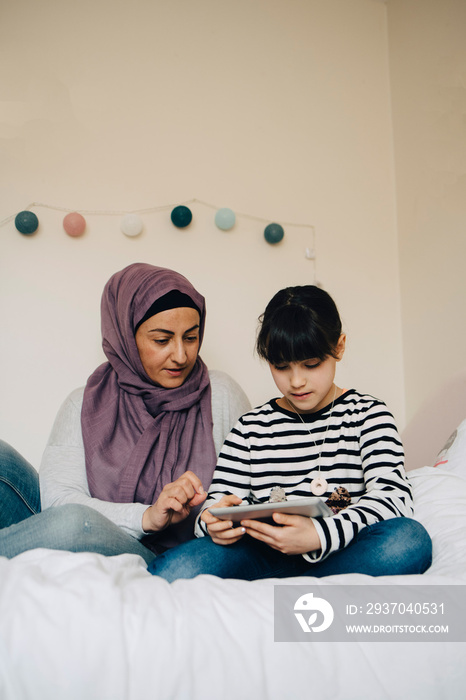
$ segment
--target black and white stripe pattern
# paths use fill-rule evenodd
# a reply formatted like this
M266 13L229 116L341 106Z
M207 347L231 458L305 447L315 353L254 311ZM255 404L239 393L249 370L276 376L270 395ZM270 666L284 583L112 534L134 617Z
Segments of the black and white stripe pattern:
M318 518L314 520L322 545L322 551L303 556L312 561L320 561L334 551L347 546L360 529L383 519L412 515L412 492L405 475L403 447L392 416L384 403L373 397L349 390L336 400L332 412L329 406L314 414L302 414L304 424L295 413L283 409L273 400L243 415L229 434L220 453L205 507L210 507L226 494L235 494L248 503L268 501L272 487L281 486L289 497L311 496L310 483L317 476L319 463L321 474L329 484L325 499L339 486L343 486L351 493L352 505L332 518ZM205 525L198 520L196 536L206 534Z

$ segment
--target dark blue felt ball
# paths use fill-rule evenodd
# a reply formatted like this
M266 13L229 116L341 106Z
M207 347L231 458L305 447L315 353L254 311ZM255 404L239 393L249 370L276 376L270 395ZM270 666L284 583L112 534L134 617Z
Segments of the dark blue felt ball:
M15 221L15 226L19 232L25 235L31 235L37 230L39 223L38 217L32 212L26 210L17 214Z
M171 220L174 225L179 228L183 228L188 226L192 219L192 213L190 209L185 206L181 205L174 208L171 213Z
M282 226L275 223L270 223L264 230L264 236L266 240L269 244L277 244L283 239L284 235L284 230Z

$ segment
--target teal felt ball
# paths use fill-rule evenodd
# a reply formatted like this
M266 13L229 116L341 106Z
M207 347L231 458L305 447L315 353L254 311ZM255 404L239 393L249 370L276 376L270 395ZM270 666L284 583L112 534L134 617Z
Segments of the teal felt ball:
M38 217L32 212L26 210L18 213L15 219L15 226L19 232L25 235L29 235L33 234L37 230L39 223Z
M266 240L269 244L277 244L283 239L284 235L284 230L282 226L275 223L270 223L264 230L264 236Z
M225 231L230 230L234 226L236 219L236 215L231 209L227 208L221 208L216 212L215 219L215 223L218 228Z
M171 220L174 225L179 228L183 228L188 226L191 222L192 218L192 213L190 209L185 206L181 205L174 208L171 213Z

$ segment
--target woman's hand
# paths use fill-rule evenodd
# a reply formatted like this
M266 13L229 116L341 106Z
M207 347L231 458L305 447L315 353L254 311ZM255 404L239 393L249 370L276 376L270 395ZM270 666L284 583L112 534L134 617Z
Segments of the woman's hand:
M165 486L159 496L156 502L145 511L143 515L142 524L143 530L148 533L155 532L163 530L171 524L177 523L185 519L189 514L192 508L203 503L207 495L203 488L201 481L193 472L187 471L181 477Z
M201 513L201 520L206 523L208 532L214 543L225 545L231 544L237 541L243 537L245 530L241 527L233 527L233 522L217 518L211 514L208 508ZM228 495L221 498L219 502L215 504L215 507L227 507L243 503L238 496L232 495Z
M258 520L245 520L240 523L245 529L246 533L252 537L265 543L284 554L291 555L302 554L320 549L321 545L315 526L311 518L299 515L294 515L277 512L273 514L273 519L280 527L262 522Z

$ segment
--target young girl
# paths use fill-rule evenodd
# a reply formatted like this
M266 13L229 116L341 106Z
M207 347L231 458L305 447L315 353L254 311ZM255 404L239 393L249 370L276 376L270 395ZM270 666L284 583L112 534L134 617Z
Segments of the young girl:
M336 366L344 354L346 340L337 308L329 295L315 285L282 289L272 298L262 317L257 342L257 353L268 362L275 382L282 395L243 415L228 436L221 451L208 495L196 525L197 539L158 556L148 570L171 581L206 574L250 580L269 577L318 576L355 572L374 576L423 573L431 564L431 539L421 524L410 518L413 512L411 489L405 474L403 449L393 418L384 403L368 395L338 387L334 382ZM333 516L312 518L275 512L272 524L258 520L243 520L240 527L233 527L233 521L216 519L208 509L214 505L222 507L246 503L267 502L278 487L287 500L314 495L323 498L333 510Z

